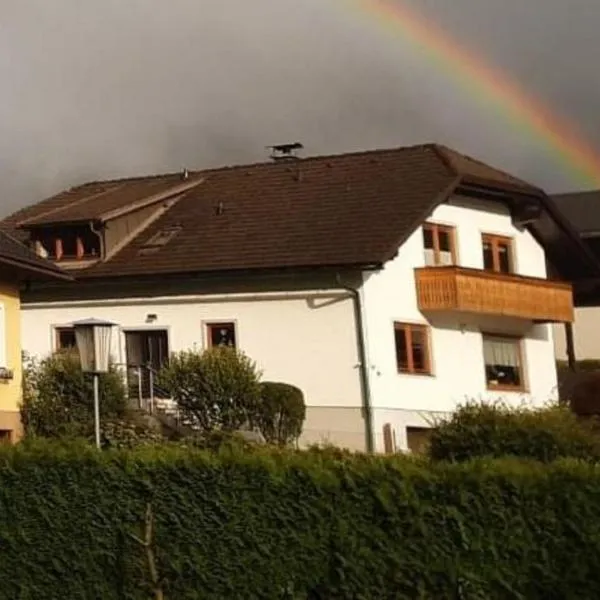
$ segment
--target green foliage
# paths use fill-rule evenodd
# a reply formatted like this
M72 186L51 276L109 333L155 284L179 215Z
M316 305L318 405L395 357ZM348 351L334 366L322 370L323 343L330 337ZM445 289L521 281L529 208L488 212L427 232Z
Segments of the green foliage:
M314 451L309 453L262 448L251 453L231 451L216 454L176 447L99 452L85 445L71 447L46 443L0 449L0 581L0 600L101 598L105 600L147 600L159 583L166 599L189 600L256 599L341 600L389 600L442 598L503 600L507 598L539 599L596 598L600 587L600 467L572 460L550 464L483 460L460 464ZM152 545L143 545L148 528L144 518L152 514Z
M211 452L234 451L251 451L257 447L257 444L250 442L239 432L215 431L210 431L186 437L177 442L179 447L201 450L206 450Z
M262 382L260 388L260 402L257 414L257 426L267 442L280 445L286 445L296 441L300 436L306 415L306 408L302 391L296 387L285 383L269 382Z
M579 421L569 408L554 406L539 409L509 407L501 403L471 403L458 408L448 419L438 423L430 438L429 454L433 460L463 461L478 457L498 457L513 456L547 462L566 457L595 460L600 456L598 439L589 427Z
M583 359L576 362L576 367L577 371L582 372L589 372L600 371L600 360L594 359ZM557 361L556 360L557 370L560 373L569 370L568 365L568 361L561 360Z
M138 446L153 445L159 444L165 441L161 432L150 427L146 424L130 415L127 415L128 418L122 419L113 419L101 422L101 442L103 448L133 448Z
M158 385L167 391L176 402L184 415L198 425L202 432L219 430L234 431L254 421L259 399L259 375L255 363L240 351L227 347L215 347L201 352L185 351L172 355L168 365L159 372Z
M30 359L25 366L21 413L26 435L44 437L77 437L90 435L93 430L93 382L90 376L83 374L77 353L58 353L39 362ZM101 375L99 383L101 418L120 418L126 410L126 389L121 375L113 368L109 373Z

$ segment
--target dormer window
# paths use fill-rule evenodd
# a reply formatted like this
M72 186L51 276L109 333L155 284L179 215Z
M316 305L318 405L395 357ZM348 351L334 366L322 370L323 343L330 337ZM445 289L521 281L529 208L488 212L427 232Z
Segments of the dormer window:
M101 255L101 245L99 236L92 231L89 225L75 225L49 228L39 231L32 234L35 250L38 255L57 262L64 261L77 261L98 259Z

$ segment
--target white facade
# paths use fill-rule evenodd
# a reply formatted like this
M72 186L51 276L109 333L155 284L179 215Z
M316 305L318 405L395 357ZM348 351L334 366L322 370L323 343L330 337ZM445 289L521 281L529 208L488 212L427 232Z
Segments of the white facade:
M426 427L436 415L446 414L464 400L501 398L516 402L526 399L540 404L557 397L552 327L521 320L452 315L428 319L418 310L414 269L425 265L421 227L413 233L382 271L364 274L364 283L360 290L375 444L378 451L383 449L383 425L392 425L398 448L406 448L406 427ZM161 328L168 330L170 352L207 347L206 322L235 322L238 346L259 364L264 379L291 383L303 390L308 405L305 442L327 441L355 448L364 448L365 438L359 356L353 298L347 291L325 291L168 297L159 289L155 298L123 298L78 302L23 304L23 348L32 355L45 356L54 350L54 328L91 317L117 322L122 330ZM516 229L507 210L489 202L458 199L437 208L428 221L455 227L459 266L483 269L481 233L502 235L513 238L516 273L536 277L546 277L544 251L528 232ZM521 336L526 392L489 392L486 387L482 339L482 332ZM398 373L394 335L394 322L428 325L432 367L432 375L411 375ZM119 363L127 362L123 331L113 341L113 354Z
M575 354L576 360L600 360L600 307L594 306L588 307L579 307L575 309L575 320L573 324L573 337ZM557 360L567 360L567 350L566 335L564 325L558 324L554 326L555 352Z
M164 297L65 303L45 307L24 304L22 313L23 331L22 338L25 351L40 358L54 351L55 329L75 321L92 317L107 320L119 325L117 335L112 335L112 354L118 365L127 363L124 331L167 329L170 352L207 348L207 325L212 323L235 322L237 346L256 362L265 380L283 382L295 385L303 391L308 406L322 409L315 414L309 407L305 432L307 442L322 442L350 438L347 443L356 446L364 445L364 426L360 423L345 424L344 414L348 410L360 416L361 395L358 353L354 323L353 301L347 292L314 292L188 297ZM323 426L320 411L332 415ZM148 314L156 317L152 324L148 324Z
M396 258L389 262L382 271L366 275L362 293L365 316L365 327L368 344L369 372L375 431L378 435L386 422L393 426L398 446L405 447L406 427L424 427L439 415L446 414L465 400L499 399L510 402L526 401L541 404L557 398L557 384L551 325L535 325L529 321L495 318L457 316L427 320L418 309L414 269L425 265L422 232L420 227L403 245ZM439 206L427 221L456 227L457 258L459 266L483 269L482 234L495 234L513 238L516 274L546 278L545 253L529 232L518 230L512 223L509 212L496 204L456 198L453 203ZM527 393L517 392L491 392L486 389L482 332L517 335L523 338L522 349ZM422 324L429 326L433 375L399 374L396 366L394 350L394 322ZM378 447L382 444L381 436L377 435Z

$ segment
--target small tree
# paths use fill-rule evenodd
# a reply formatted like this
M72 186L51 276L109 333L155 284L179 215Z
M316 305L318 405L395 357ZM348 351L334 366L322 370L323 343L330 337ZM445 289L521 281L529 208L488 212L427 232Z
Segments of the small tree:
M245 425L254 426L259 398L259 375L255 363L240 351L227 347L215 347L202 352L186 351L174 354L167 365L159 373L158 384L167 391L177 403L184 416L191 420L202 432L219 431L235 431Z
M66 352L53 355L39 362L32 360L26 361L23 385L23 402L21 408L21 413L26 435L32 436L51 437L89 436L93 429L94 412L93 403L93 382L82 371L77 353ZM126 408L126 390L122 376L112 367L109 372L100 376L100 410L102 418L118 418L125 414Z
M297 440L301 434L306 415L306 408L302 391L295 386L283 383L269 382L262 382L260 392L260 403L257 415L257 425L267 442L282 445L286 445Z

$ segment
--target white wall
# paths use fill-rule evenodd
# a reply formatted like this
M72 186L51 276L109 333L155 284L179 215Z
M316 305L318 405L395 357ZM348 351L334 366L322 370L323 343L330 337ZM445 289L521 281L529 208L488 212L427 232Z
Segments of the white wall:
M53 351L53 328L90 317L112 321L124 328L168 328L170 351L204 348L205 344L204 321L235 321L237 325L238 346L257 363L265 380L281 381L295 385L303 390L308 405L327 407L346 407L361 408L361 397L353 303L346 293L337 296L287 299L235 299L233 295L209 301L177 299L149 299L138 301L104 301L84 304L75 302L43 307L25 304L22 311L22 338L24 350L42 358ZM124 335L113 335L113 355L120 364L125 362ZM145 323L147 314L157 314L157 321L150 326Z
M575 309L575 320L573 324L573 335L575 350L575 356L577 360L592 359L600 360L600 307L581 307ZM554 326L555 355L558 360L567 360L566 345L566 337L564 325L558 324Z
M350 297L303 297L268 299L263 295L222 297L111 300L22 306L23 346L27 352L43 357L53 351L53 327L92 317L118 322L124 328L147 328L146 315L157 314L157 321L151 326L169 329L170 351L205 347L203 321L236 321L239 346L263 368L265 379L289 382L304 390L308 407L307 428L310 441L320 441L322 436L330 442L360 448L364 440L364 426L353 306ZM422 231L418 228L381 272L365 274L361 289L376 448L383 449L382 428L385 423L393 424L399 446L405 448L406 426L426 426L432 418L446 414L467 399L498 399L499 394L486 391L481 330L526 336L523 351L528 394L502 393L505 399L516 402L523 399L543 403L557 394L552 327L519 320L451 315L429 321L418 311L414 268L424 266ZM529 233L514 228L507 210L500 209L497 204L456 198L454 203L437 207L429 221L456 226L459 264L466 267L483 268L481 233L497 234L513 237L517 272L524 275L546 277L544 253ZM397 373L393 321L429 324L434 376L405 375ZM126 361L123 336L117 338L112 351L120 362Z
M366 275L363 291L363 304L366 315L365 326L368 345L369 370L375 433L379 445L383 424L390 423L395 427L398 444L402 446L406 426L425 426L432 416L453 410L457 404L468 399L489 399L501 397L508 401L518 402L524 400L543 403L556 396L556 375L551 325L535 325L526 321L498 318L448 316L429 321L418 311L414 268L424 266L422 232L420 227L401 248L396 258L388 263L383 271ZM544 251L527 231L518 231L512 224L508 210L500 210L496 204L479 201L475 204L468 199L455 199L452 205L442 205L435 210L429 221L455 226L458 250L458 262L462 267L483 268L481 234L488 233L510 236L514 239L515 269L518 274L540 277L546 277ZM486 390L481 329L487 331L525 335L524 360L528 394L490 392ZM401 374L397 373L393 321L430 325L433 376Z

